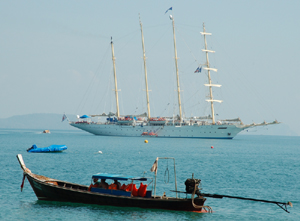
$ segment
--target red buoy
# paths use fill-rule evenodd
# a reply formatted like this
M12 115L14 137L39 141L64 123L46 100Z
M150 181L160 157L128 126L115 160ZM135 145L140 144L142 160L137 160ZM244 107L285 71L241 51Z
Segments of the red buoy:
M211 150L212 149L215 147L211 146Z

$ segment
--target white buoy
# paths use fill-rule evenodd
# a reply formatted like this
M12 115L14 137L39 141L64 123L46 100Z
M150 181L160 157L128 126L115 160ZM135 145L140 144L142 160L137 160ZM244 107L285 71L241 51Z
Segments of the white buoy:
M102 151L98 151L99 154L102 154Z

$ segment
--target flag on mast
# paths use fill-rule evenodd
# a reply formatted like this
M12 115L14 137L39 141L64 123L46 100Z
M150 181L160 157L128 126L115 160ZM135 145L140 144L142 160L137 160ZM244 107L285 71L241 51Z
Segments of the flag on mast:
M67 119L67 116L64 114L63 113L62 122L66 119Z
M155 172L155 176L157 174L158 160L158 156L155 161L150 170L151 172Z
M194 72L195 73L200 73L202 69L202 67L198 67Z
M167 10L166 10L165 14L170 10L172 10L172 7L171 7Z

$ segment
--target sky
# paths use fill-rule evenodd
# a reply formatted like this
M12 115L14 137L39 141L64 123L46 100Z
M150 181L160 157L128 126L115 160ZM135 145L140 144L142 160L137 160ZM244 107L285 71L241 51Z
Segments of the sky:
M172 24L169 15L174 17L182 104L185 117L210 115L207 99L208 90L204 85L207 81L207 72L194 73L197 67L205 63L205 54L200 50L204 48L204 38L200 33L205 23L206 31L213 34L207 37L208 48L217 52L209 55L210 66L218 69L218 73L212 73L212 83L221 84L222 88L214 88L213 94L215 99L224 101L220 104L215 104L215 111L218 119L224 119L240 117L245 124L267 122L278 120L296 135L300 135L299 120L300 107L299 88L300 76L296 68L300 61L300 42L299 15L300 2L295 0L285 1L270 0L260 1L233 0L227 1L203 1L199 0L183 1L136 1L75 1L29 1L14 0L0 2L1 35L0 48L0 118L36 113L97 114L116 110L115 104L111 47L111 36L113 38L121 114L135 114L147 112L139 16L143 25L146 53L151 116L170 116L178 114ZM165 13L169 7L173 9Z

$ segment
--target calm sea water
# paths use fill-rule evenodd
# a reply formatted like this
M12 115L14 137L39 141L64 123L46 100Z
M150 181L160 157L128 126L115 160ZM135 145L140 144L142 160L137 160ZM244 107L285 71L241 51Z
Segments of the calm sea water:
M51 134L43 134L39 131L33 130L8 130L0 129L0 136L1 151L0 158L1 171L0 182L1 190L0 199L0 220L300 220L300 137L266 136L257 136L241 135L231 140L147 138L149 142L144 144L145 138L107 137L95 136L81 131L51 131ZM184 182L194 174L195 178L200 178L202 182L202 192L222 194L262 199L282 202L291 201L295 207L287 209L292 213L287 213L274 204L223 198L219 199L208 198L205 204L211 206L215 213L209 214L202 214L186 212L114 207L68 203L38 201L27 179L22 193L20 187L22 179L22 172L16 157L17 154L22 154L26 165L34 173L62 180L89 185L91 181L92 174L104 172L141 176L153 177L150 168L157 157L174 157L176 161L177 184L180 191L185 189ZM169 191L174 189L174 175L173 162L169 160L160 160L158 169L157 196L166 192L167 196L175 196ZM41 148L53 144L63 144L68 146L68 150L62 153L27 153L26 149L34 144ZM102 150L102 154L97 153Z

